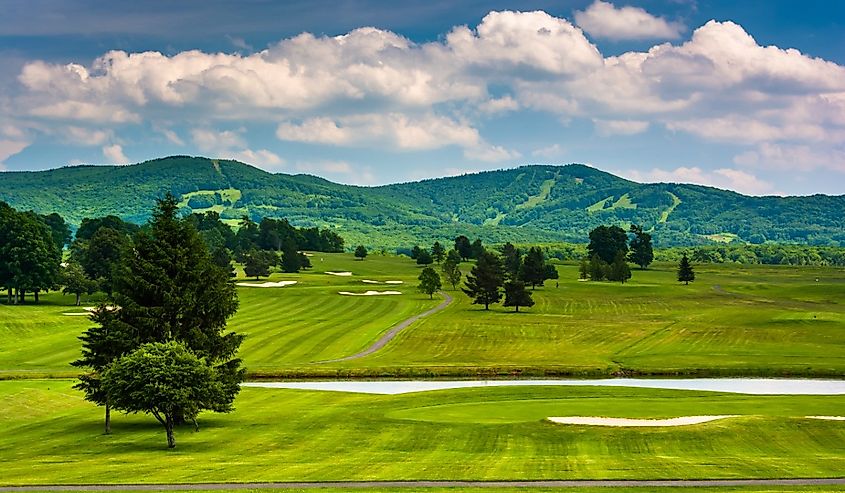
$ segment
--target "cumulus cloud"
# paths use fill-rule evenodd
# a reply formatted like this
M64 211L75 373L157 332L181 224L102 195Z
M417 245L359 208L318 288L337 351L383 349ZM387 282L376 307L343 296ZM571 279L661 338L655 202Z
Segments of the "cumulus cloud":
M531 155L537 157L549 159L553 159L561 157L564 153L564 149L561 145L556 143L549 146L543 147L532 151Z
M593 121L596 128L600 134L605 136L620 135L635 135L646 131L649 127L649 121L625 120L608 120L594 119Z
M574 16L578 25L543 12L490 12L474 27L460 25L434 41L419 44L390 31L364 27L339 36L317 36L307 33L281 40L261 51L246 53L208 53L192 50L170 55L154 52L133 53L109 51L89 65L28 62L19 74L20 94L8 103L10 114L46 125L102 128L108 123L117 136L122 128L146 122L205 122L230 128L232 120L275 126L280 140L339 146L385 148L396 151L422 151L456 145L468 160L505 161L518 158L518 153L484 139L478 119L526 110L547 113L562 121L592 121L600 135L633 135L654 128L687 134L704 142L728 142L746 147L747 153L738 153L737 162L787 160L773 156L773 145L792 150L811 145L817 153L835 156L845 138L845 67L792 49L761 45L737 23L711 21L696 29L685 42L657 44L646 50L604 57L581 29L595 36L678 38L684 27L638 8L618 6L599 0ZM198 147L257 160L277 167L283 160L268 150L250 150L242 132L213 134L214 146L200 134L190 136ZM183 140L175 133L157 130L178 146ZM792 158L816 159L811 153L792 151ZM6 138L13 142L27 142L32 139Z
M102 145L112 138L112 132L107 130L86 128L75 126L68 126L63 129L64 138L66 142L73 145L92 146L98 146Z
M111 144L113 145L104 146L102 149L103 154L110 164L128 164L130 161L126 156L123 151L122 146L118 144Z
M249 148L243 134L245 129L219 131L208 128L195 128L190 131L193 144L201 151L213 157L240 161L266 169L273 170L282 166L285 162L281 157L269 150L265 149L254 150Z
M668 170L656 168L644 172L635 170L620 171L620 174L630 179L638 182L655 183L662 182L695 184L733 190L748 195L759 195L776 194L773 184L754 175L744 171L728 168L721 168L711 171L695 167L680 167Z
M733 162L738 165L766 169L772 168L776 169L809 171L819 169L825 169L845 173L845 148L820 149L805 145L787 145L767 143L762 143L753 150L742 152L734 157Z
M597 0L583 11L576 11L574 16L577 25L594 37L616 40L659 39L678 39L685 28L681 23L668 21L661 17L657 17L640 8L628 6L617 8L613 3Z

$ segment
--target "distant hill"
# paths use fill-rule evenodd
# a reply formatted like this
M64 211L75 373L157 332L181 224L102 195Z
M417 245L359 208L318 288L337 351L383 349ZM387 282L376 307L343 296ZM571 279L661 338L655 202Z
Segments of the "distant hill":
M215 210L234 225L240 217L287 217L294 224L336 227L349 244L392 247L448 239L462 233L491 242L585 242L589 230L599 224L640 224L652 231L659 246L687 245L715 241L779 242L845 246L845 196L752 197L710 187L676 184L639 184L584 165L574 164L560 166L538 165L377 187L361 187L337 184L311 175L272 174L240 162L199 157L173 156L128 166L76 166L36 172L0 172L0 199L19 209L31 209L41 213L58 212L75 226L84 218L113 214L138 223L146 221L156 198L169 191L180 197L185 213Z

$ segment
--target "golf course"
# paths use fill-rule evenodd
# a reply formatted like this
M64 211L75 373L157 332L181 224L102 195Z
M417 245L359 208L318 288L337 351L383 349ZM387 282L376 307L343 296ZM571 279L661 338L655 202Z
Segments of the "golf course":
M577 386L468 388L391 395L244 387L229 414L200 414L199 429L178 428L179 448L164 453L160 425L148 416L114 414L111 434L102 434L103 412L72 387L76 370L68 365L80 352L79 334L92 324L84 311L103 299L99 293L85 298L77 308L73 297L51 292L37 304L0 305L0 405L5 432L0 436L0 485L242 483L249 482L583 480L588 479L623 480L767 478L837 478L845 468L845 421L833 419L844 414L845 395L748 395L717 392ZM312 268L297 274L274 273L257 281L237 272L240 308L227 326L247 336L239 353L252 380L374 377L664 376L839 377L844 370L845 271L834 267L700 265L696 283L678 284L673 265L655 265L624 283L578 281L577 264L556 263L560 278L534 290L535 306L518 312L496 305L487 311L450 286L432 298L415 290L421 268L407 257L375 254L366 258L316 252L311 255ZM722 417L705 423L647 427L553 423L551 417L598 417L655 420L704 415ZM403 327L384 346L364 356L332 362L365 351L399 323L438 307L435 311ZM837 486L744 487L736 491L835 491Z

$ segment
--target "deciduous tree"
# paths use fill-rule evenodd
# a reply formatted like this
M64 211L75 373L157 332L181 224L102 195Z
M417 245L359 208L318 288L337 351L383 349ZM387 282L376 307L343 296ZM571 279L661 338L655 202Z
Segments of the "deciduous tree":
M354 256L360 260L364 260L364 259L368 254L368 252L366 248L362 245L358 245L355 250L354 252Z
M455 250L450 250L446 257L442 267L446 280L450 284L454 290L460 282L462 278L462 273L459 266L460 266L461 258L459 253Z
M425 267L422 271L418 278L419 282L418 289L421 293L429 294L430 298L433 298L433 293L441 289L441 280L439 275L432 267Z
M630 242L630 251L628 259L642 269L646 269L652 262L654 258L652 243L652 238L650 234L644 232L642 226L632 224L629 231L635 235Z
M602 226L597 227L590 231L589 236L590 241L588 247L588 252L591 257L596 255L603 261L608 264L612 263L618 251L622 251L624 255L628 253L627 234L623 229L617 226Z

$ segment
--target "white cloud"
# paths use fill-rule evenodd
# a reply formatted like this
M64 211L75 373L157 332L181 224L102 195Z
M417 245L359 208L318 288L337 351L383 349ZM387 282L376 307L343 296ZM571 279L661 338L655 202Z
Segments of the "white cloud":
M155 131L161 134L170 142L176 145L184 147L185 143L179 135L174 131L170 129L156 125L154 127Z
M29 146L31 143L27 141L9 140L0 140L0 165L8 158L20 152Z
M625 120L608 120L594 119L593 121L596 128L600 134L604 136L621 135L635 135L646 131L649 127L649 121Z
M285 122L278 124L276 135L281 140L344 146L363 147L375 144L386 145L398 150L423 150L434 149L452 145L475 148L482 144L481 137L475 128L449 118L430 114L419 116L410 116L399 113L387 113L383 114L371 113L332 118L320 117L307 119L299 123Z
M620 171L619 174L637 182L655 183L659 182L696 184L732 190L749 195L764 195L777 193L771 183L744 171L727 168L721 168L711 171L696 167L680 167L668 170L656 168L643 172L635 170Z
M476 147L471 147L464 150L464 155L467 159L475 161L492 162L498 162L517 159L521 157L520 153L516 151L505 149L504 147L493 145L482 144Z
M254 165L269 170L274 170L283 166L285 162L281 157L269 150L265 149L254 150L249 148L247 143L242 134L246 129L217 131L209 128L195 128L190 131L193 143L200 151L216 158L231 159Z
M491 99L483 102L479 104L479 108L483 113L492 114L502 113L511 111L515 111L519 109L519 103L510 96L509 95L501 98Z
M685 28L681 23L668 21L661 17L657 17L640 8L628 6L618 8L612 3L599 0L595 0L585 11L576 11L574 16L577 25L596 38L604 38L616 40L647 39L678 39Z
M532 156L544 158L549 159L553 159L561 157L564 153L564 149L561 145L556 143L545 147L534 150L531 154Z
M761 143L755 150L746 151L735 156L733 160L737 165L767 169L775 169L799 171L809 171L819 169L825 169L845 173L845 149L839 148L820 148L803 145L786 145L767 143Z
M128 164L130 161L125 155L123 151L122 146L118 144L111 144L113 145L104 146L102 149L103 154L110 164Z
M91 146L99 146L104 144L112 137L112 133L106 130L94 129L73 126L69 126L64 128L63 132L65 141L70 144L74 145Z

